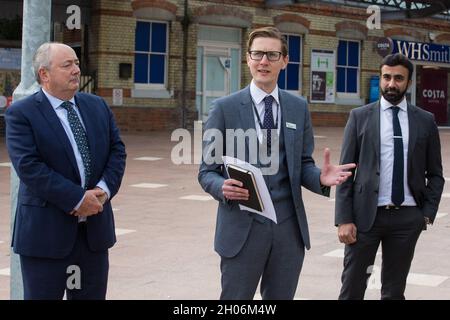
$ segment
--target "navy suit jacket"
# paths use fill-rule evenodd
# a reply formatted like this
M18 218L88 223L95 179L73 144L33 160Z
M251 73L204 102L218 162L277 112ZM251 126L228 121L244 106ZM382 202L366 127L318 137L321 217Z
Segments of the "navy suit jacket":
M284 135L286 156L293 202L303 242L306 248L310 249L310 240L307 219L302 197L302 186L313 192L323 195L328 195L330 189L322 190L320 183L320 169L316 167L312 155L314 148L314 141L310 115L306 101L283 90L279 90L279 96L282 116L281 123L281 129ZM222 192L223 181L228 178L224 167L221 163L208 164L203 160L199 169L198 180L203 189L215 198L219 203L218 207L215 240L215 249L222 257L234 257L240 252L248 237L253 219L255 219L255 215L246 211L240 211L237 201L226 201ZM226 130L230 129L234 130L241 129L245 131L249 129L255 129L255 124L252 106L252 100L249 85L245 88L231 95L218 99L214 102L204 129L206 130L213 129L220 131L224 140L223 155L238 156L237 154L230 154L225 142ZM207 150L215 140L203 142L203 151ZM287 123L295 124L295 129L287 127ZM250 151L246 140L246 155Z
M63 258L70 253L76 241L78 218L69 214L83 197L85 191L81 185L80 177L72 147L57 115L42 90L11 105L5 112L7 149L13 165L20 179L17 207L12 241L13 251L24 256L55 258ZM126 156L125 147L119 136L119 132L110 109L102 98L91 94L77 93L75 99L87 132L92 164L92 173L86 189L93 189L101 178L105 181L111 193L111 199L118 192L124 172ZM113 214L110 201L106 201L102 212L87 218L87 238L90 249L94 251L105 250L113 246L116 240Z

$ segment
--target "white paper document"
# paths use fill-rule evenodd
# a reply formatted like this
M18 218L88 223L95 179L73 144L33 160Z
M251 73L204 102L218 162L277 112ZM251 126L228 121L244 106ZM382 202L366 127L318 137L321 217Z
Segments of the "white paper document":
M277 223L276 213L266 184L260 169L254 166L249 163L236 158L231 157L227 156L222 157L225 166L227 169L227 164L231 164L235 165L252 172L256 181L257 187L265 209L261 212L245 206L240 204L239 205L240 209L255 213L263 216Z

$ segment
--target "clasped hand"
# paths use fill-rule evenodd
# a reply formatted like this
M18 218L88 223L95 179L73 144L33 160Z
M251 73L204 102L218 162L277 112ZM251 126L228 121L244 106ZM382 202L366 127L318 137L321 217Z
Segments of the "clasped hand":
M80 206L77 210L73 210L70 214L78 217L85 217L97 214L103 211L103 206L107 199L107 195L105 191L98 187L94 188L94 189L86 191L84 197L83 201Z

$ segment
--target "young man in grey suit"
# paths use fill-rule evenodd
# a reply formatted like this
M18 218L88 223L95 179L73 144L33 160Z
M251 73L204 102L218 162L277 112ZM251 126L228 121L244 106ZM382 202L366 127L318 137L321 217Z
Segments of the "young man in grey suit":
M339 184L352 174L346 170L355 165L332 166L329 162L329 150L326 151L324 166L321 170L315 166L312 156L314 145L310 116L305 100L278 88L277 81L280 71L286 67L288 62L288 51L286 41L277 29L270 27L254 30L249 36L247 58L247 63L253 78L251 84L242 90L231 95L215 100L205 127L205 132L212 129L219 130L225 142L225 132L240 130L256 134L257 138L247 137L246 141L227 141L222 149L216 148L217 153L237 157L235 146L245 145L245 161L249 161L253 147L268 151L275 163L279 164L275 171L264 176L277 216L277 224L260 215L241 210L237 201L248 199L248 192L240 181L229 179L223 164L219 162L211 163L205 156L215 140L204 142L204 156L199 172L198 179L203 189L219 201L215 241L215 249L221 257L222 289L221 299L253 299L260 278L262 299L293 299L296 290L304 255L304 247L309 249L310 243L306 216L301 194L301 185L318 194L328 195L330 186ZM257 167L262 163L259 153Z
M341 157L341 163L355 162L358 168L353 179L349 179L336 189L336 222L340 242L345 243L345 252L340 299L363 299L369 277L372 269L379 244L382 243L381 299L403 299L407 277L413 257L416 243L422 230L434 221L438 208L444 184L442 169L439 133L432 114L406 102L405 94L410 84L414 65L401 53L385 56L381 64L380 88L383 96L378 101L351 111L345 131Z

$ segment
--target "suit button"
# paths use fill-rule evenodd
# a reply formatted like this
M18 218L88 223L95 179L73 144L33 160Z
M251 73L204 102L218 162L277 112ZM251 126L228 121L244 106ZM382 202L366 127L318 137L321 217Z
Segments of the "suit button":
M377 190L374 191L377 195L379 191Z
M376 172L376 175L379 176L380 174L380 172Z

